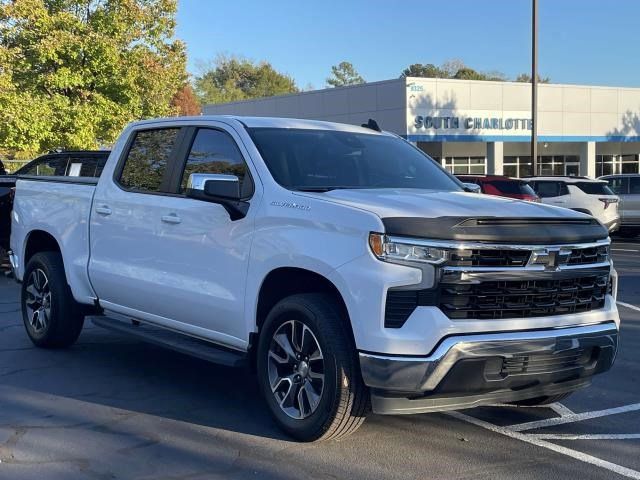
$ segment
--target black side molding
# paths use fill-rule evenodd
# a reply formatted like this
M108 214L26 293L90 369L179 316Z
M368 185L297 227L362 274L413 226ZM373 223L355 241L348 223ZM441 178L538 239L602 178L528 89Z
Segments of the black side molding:
M520 218L478 217L474 218L445 216L434 218L406 217L390 217L382 219L387 234L391 235L446 240L480 241L498 243L548 244L586 243L608 238L608 231L603 225L593 218Z

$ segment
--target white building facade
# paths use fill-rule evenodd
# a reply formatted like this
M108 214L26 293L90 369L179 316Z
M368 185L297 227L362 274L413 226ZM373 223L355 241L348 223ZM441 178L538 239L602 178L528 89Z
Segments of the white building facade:
M457 174L502 174L517 177L534 175L530 153L531 115L530 104L532 85L525 83L414 78L401 78L392 80L253 100L204 106L204 113L305 118L363 125L370 119L376 120L382 129L397 133L412 142L442 164L448 170ZM640 173L640 88L607 87L553 84L540 84L538 94L538 175L584 175L592 177L615 173Z

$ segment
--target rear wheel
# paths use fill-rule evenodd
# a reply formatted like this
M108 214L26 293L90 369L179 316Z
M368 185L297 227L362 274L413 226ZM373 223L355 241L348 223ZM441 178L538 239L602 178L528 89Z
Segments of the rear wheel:
M83 327L84 317L79 306L73 298L70 288L67 283L61 254L54 252L42 252L34 255L27 265L22 285L21 299L23 320L28 336L36 346L44 348L61 348L68 347L76 341Z
M520 406L534 406L547 405L558 402L568 397L573 392L568 392L560 394L540 397L514 402L512 404Z
M301 441L316 441L347 436L356 430L364 421L369 409L369 394L361 379L354 345L348 327L348 319L344 318L339 305L331 296L322 294L301 294L288 297L278 303L269 314L260 333L257 362L258 377L263 395L272 414L279 426L290 435Z

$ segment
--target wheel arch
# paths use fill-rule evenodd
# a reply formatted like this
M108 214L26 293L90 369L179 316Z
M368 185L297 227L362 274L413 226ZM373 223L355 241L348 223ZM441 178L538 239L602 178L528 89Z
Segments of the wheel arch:
M23 271L26 270L26 267L30 259L37 253L48 251L61 253L61 249L60 244L56 238L49 232L42 230L31 230L25 238L25 243L23 255Z
M279 267L269 272L264 278L259 288L255 313L255 330L250 339L250 347L251 365L255 366L255 354L257 343L257 337L266 318L273 307L281 300L292 295L304 293L327 293L336 299L345 319L348 323L348 330L355 346L354 335L346 302L336 285L324 275L304 268L294 267Z

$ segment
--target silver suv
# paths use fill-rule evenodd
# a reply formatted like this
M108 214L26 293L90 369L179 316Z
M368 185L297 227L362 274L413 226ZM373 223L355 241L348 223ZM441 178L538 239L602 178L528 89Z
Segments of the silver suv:
M607 181L612 191L620 197L619 212L621 219L621 223L620 234L634 236L640 234L640 174L617 174L615 175L607 175L599 178Z

